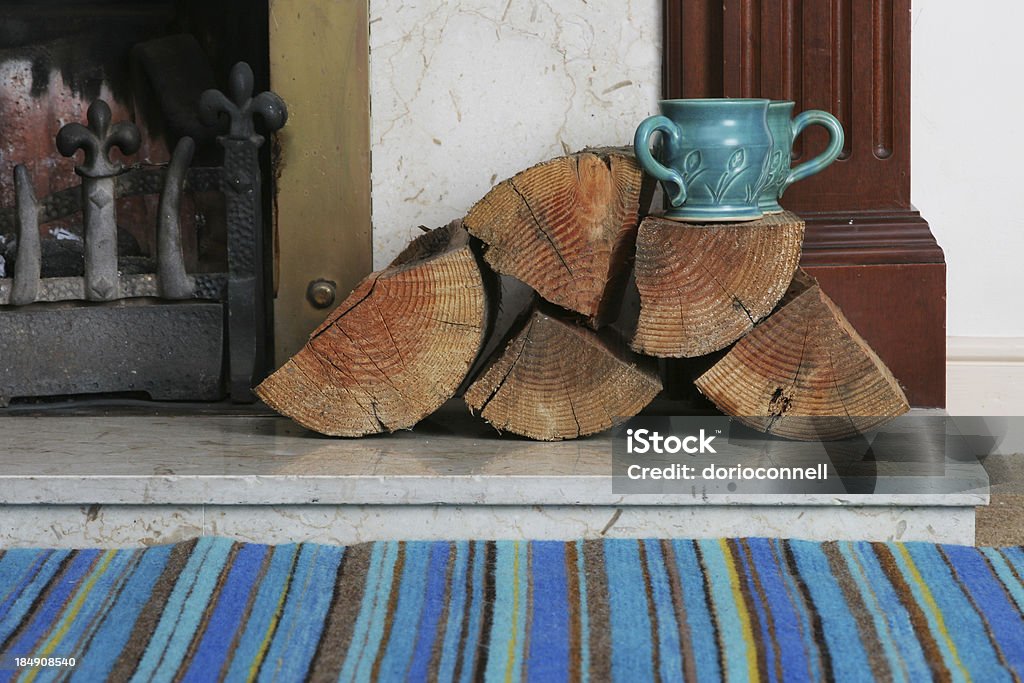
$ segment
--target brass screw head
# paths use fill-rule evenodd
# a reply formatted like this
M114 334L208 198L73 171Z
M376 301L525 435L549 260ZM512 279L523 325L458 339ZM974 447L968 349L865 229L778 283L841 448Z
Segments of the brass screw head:
M330 306L334 303L336 295L336 285L334 282L322 279L311 281L307 290L307 300L316 308L322 309Z

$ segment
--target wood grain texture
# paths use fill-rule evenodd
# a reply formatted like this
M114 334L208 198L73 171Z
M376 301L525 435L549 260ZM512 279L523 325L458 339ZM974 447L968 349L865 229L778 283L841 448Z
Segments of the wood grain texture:
M577 324L559 319L536 308L522 327L491 360L478 379L471 384L464 397L469 407L497 429L539 440L553 441L576 438L606 430L618 421L635 415L651 402L662 388L655 364L651 360L633 357L625 346Z
M645 218L638 232L635 274L641 302L637 330L631 345L636 352L659 357L692 357L704 355L724 348L752 329L755 324L769 314L787 290L799 261L805 224L795 214L783 213L749 223L689 225L654 217Z
M723 411L755 429L783 437L804 440L846 438L876 426L910 409L907 400L897 380L813 279L800 271L776 311L744 337L720 360L696 380L697 387Z
M464 220L467 230L486 244L485 259L498 273L513 276L529 285L545 300L586 316L594 327L604 324L617 308L616 294L625 278L635 241L645 186L649 186L629 149L587 151L546 161L500 183L473 207Z
M667 0L664 4L663 24L664 58L662 73L662 92L676 92L673 97L722 97L723 35L721 1L710 0ZM684 55L682 59L667 59L668 54L677 56Z
M385 269L367 277L310 337L304 348L255 389L257 394L271 407L308 428L331 436L357 436L411 427L454 395L481 347L488 331L489 308L485 277L470 244L470 237L458 222L420 236Z

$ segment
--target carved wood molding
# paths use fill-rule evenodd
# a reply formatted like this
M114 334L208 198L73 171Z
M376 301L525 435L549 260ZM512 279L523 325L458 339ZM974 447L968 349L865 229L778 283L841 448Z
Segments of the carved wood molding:
M902 211L800 212L806 222L805 241L801 263L806 266L902 263L944 263L944 253L932 234L927 222L915 209Z

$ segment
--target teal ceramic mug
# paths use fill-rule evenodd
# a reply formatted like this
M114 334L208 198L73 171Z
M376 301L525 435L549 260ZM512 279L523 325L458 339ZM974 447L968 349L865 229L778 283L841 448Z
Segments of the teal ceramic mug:
M763 216L759 201L766 177L766 169L773 146L767 115L770 101L766 99L732 99L666 99L658 104L661 114L647 118L637 128L634 139L635 156L643 170L662 183L669 205L664 217L676 220L701 223L755 220ZM650 148L652 135L661 132L660 158L656 159Z
M794 101L772 100L768 108L768 123L773 139L773 147L767 169L766 177L759 203L761 209L766 215L783 211L778 201L789 186L821 171L832 163L842 151L844 143L844 131L839 121L829 113L819 110L808 110L793 118ZM810 125L822 125L830 134L829 144L823 152L812 159L791 169L792 146L795 139Z

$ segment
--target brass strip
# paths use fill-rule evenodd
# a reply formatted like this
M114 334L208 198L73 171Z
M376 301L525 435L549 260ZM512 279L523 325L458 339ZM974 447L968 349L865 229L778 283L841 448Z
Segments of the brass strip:
M333 307L315 308L306 297L307 288L315 279L336 282L335 304L339 303L372 268L372 241L370 207L370 120L367 0L353 0L310 3L299 0L269 0L269 24L271 88L286 101L290 115L287 125L276 134L275 151L276 196L274 204L274 324L275 368L300 349L308 337Z

